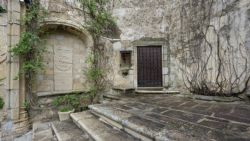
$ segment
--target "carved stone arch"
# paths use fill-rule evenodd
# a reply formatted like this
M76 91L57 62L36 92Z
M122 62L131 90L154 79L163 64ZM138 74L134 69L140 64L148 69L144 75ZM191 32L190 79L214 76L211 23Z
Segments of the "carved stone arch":
M52 29L53 31L53 29L62 28L67 31L78 36L88 43L89 47L92 46L93 46L93 39L90 33L85 29L84 29L82 25L75 22L68 21L62 20L57 19L56 21L47 19L46 21L41 24L41 26L40 26L43 31L47 31Z
M41 35L41 37L46 39L45 43L47 50L45 53L44 57L45 71L42 73L37 75L36 84L34 91L38 96L43 96L61 94L69 93L74 92L83 92L88 90L88 84L84 72L87 66L86 61L90 49L93 45L93 40L89 32L84 29L81 25L75 23L64 21L46 21L41 25L41 29L46 32L45 36Z

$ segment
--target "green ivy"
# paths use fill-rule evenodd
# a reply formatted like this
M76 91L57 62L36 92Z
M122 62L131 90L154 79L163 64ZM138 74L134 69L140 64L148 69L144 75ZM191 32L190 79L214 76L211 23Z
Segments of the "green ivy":
M83 94L79 93L81 94L76 93L78 94L72 93L74 94L68 94L64 96L60 96L55 99L52 104L56 107L62 112L71 111L73 109L77 110L75 111L80 111L86 109L87 105L89 105L90 104L89 99L90 99L89 94Z
M100 49L99 42L101 36L108 36L115 32L116 27L116 23L113 18L109 12L106 8L108 1L109 0L79 0L81 3L83 8L84 14L87 14L89 18L86 23L84 27L89 31L92 36L94 41L94 45L91 52L88 57L87 62L89 66L87 70L87 78L91 84L90 89L90 94L92 103L93 102L100 92L106 88L104 88L105 83L103 83L103 80L105 80L105 72L102 67L102 66L99 65L102 60L103 59L100 59L102 49Z
M15 56L19 56L20 58L23 62L21 66L21 73L22 73L26 74L35 73L43 69L42 57L44 52L45 52L45 47L41 46L41 43L44 41L40 39L41 30L40 32L39 22L41 22L44 18L46 14L46 12L40 7L39 0L34 0L32 4L27 10L25 15L23 19L23 25L24 29L26 29L21 35L21 37L19 42L16 46L11 49L12 54ZM32 78L27 78L28 80L32 80Z
M5 103L4 102L3 98L1 96L0 99L0 110L3 109Z
M42 45L44 41L40 37L41 34L43 34L39 26L40 22L43 21L46 15L46 11L42 8L41 9L39 0L33 0L31 5L27 7L25 15L22 19L22 28L25 29L21 34L20 38L19 43L10 50L13 56L16 56L20 58L21 65L19 74L24 74L25 78L25 82L26 88L28 95L28 100L27 100L30 105L34 105L34 96L32 95L33 81L35 77L37 72L43 70L43 54L46 50L46 48ZM20 78L18 76L14 78L16 79Z
M39 44L40 40L40 39L37 34L30 32L23 32L21 35L21 37L19 43L11 50L15 56L20 56L24 57L30 53L30 52L34 52L34 46L37 46Z
M7 12L6 9L4 9L0 4L0 13L6 13Z
M80 0L82 4L84 12L89 14L91 20L87 21L87 28L90 32L92 35L94 39L98 40L98 38L102 35L112 34L116 26L116 23L113 18L111 14L107 11L106 6L108 2L107 0Z

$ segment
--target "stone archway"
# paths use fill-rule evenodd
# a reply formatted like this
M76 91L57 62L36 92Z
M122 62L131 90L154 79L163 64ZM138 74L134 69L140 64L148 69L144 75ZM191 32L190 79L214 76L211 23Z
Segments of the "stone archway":
M93 43L91 36L87 32L80 28L76 28L76 26L65 23L57 23L56 22L52 23L46 24L41 28L45 31L49 31L47 35L41 37L46 39L45 46L47 50L44 56L44 62L45 70L41 73L37 75L36 84L34 89L38 96L43 96L68 93L74 92L85 91L89 88L88 87L84 74L84 68L87 68L86 60L89 50Z

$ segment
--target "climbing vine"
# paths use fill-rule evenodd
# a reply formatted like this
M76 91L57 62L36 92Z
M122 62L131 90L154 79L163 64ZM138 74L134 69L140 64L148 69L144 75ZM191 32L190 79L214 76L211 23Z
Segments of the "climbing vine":
M22 32L21 37L19 42L16 46L11 49L13 56L18 56L21 62L21 66L20 70L19 75L23 74L25 78L26 90L28 94L28 102L30 102L30 104L34 104L34 99L36 98L32 94L33 81L35 77L35 74L43 69L42 56L45 51L45 47L40 44L44 41L40 38L40 34L42 34L42 32L40 29L39 24L44 18L46 14L46 11L40 7L40 5L39 0L33 0L32 4L26 6L27 8L25 15L23 18L22 25L24 30L26 31Z
M250 79L249 66L248 67L249 61L246 53L246 49L240 33L240 23L236 22L241 20L239 16L240 14L237 8L239 1L237 0L227 2L222 0L217 1L213 0L191 0L189 3L181 2L180 7L181 31L181 40L180 38L182 49L183 77L186 85L190 92L197 94L217 96L238 96L247 90Z
M110 13L108 11L106 6L107 6L108 1L106 0L78 0L81 2L84 14L86 15L86 21L87 21L84 27L85 28L89 31L92 36L94 43L86 63L90 64L87 70L87 78L90 82L90 93L92 101L92 103L95 98L100 98L100 96L98 95L101 91L105 89L105 85L107 84L106 77L105 72L106 74L105 66L104 51L104 47L105 46L101 45L100 40L101 36L112 36L112 34L116 32L116 24Z

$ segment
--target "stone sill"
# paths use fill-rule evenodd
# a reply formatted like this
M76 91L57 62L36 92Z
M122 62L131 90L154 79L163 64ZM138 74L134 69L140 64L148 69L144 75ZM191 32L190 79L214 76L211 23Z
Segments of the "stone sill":
M80 92L84 93L88 92L83 90L79 90L77 91L61 91L47 92L38 92L36 93L38 97L54 96L64 95L72 93L82 93Z

